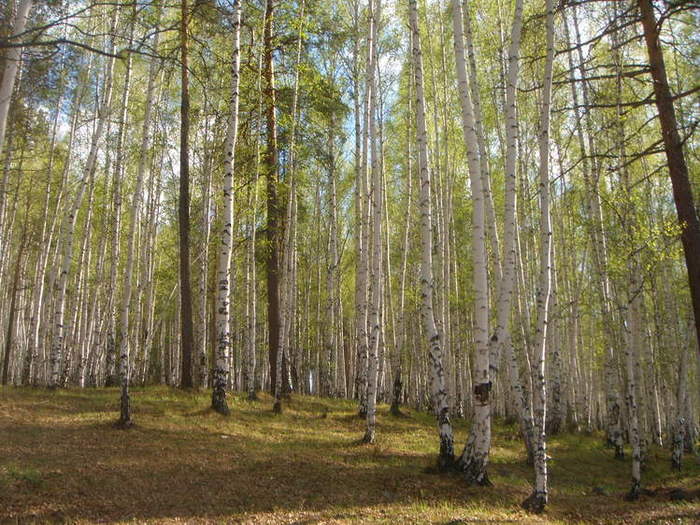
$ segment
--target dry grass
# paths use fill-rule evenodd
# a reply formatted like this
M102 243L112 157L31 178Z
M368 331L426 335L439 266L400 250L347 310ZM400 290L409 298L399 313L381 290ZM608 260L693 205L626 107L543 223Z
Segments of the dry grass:
M210 398L204 393L186 393L159 387L133 390L136 427L125 432L112 427L117 415L118 393L112 389L49 392L24 389L0 389L0 522L147 522L344 523L348 522L419 523L700 523L700 501L671 503L666 493L643 497L633 504L621 499L628 486L629 463L613 461L599 438L565 435L551 440L551 496L547 514L532 517L519 509L519 502L528 495L531 475L514 428L497 424L490 472L494 488L467 487L458 476L431 474L437 440L431 416L410 411L407 418L391 418L385 405L380 407L377 445L369 446L356 444L363 432L363 422L355 417L355 405L351 402L296 396L283 415L273 416L269 396L255 403L233 398L231 417L224 418L206 409ZM645 474L646 488L700 487L700 466L696 458L688 458L683 474L670 472L667 450L652 450L650 464ZM457 443L464 443L467 427L465 422L456 422ZM595 486L606 494L594 494Z

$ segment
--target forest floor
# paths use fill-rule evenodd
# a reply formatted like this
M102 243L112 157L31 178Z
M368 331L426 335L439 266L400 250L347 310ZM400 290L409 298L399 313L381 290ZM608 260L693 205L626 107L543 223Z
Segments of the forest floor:
M644 488L655 490L634 503L622 500L629 485L630 460L615 461L600 436L562 435L550 439L550 503L545 515L527 515L518 505L529 494L531 475L515 426L495 424L490 474L494 487L468 487L458 475L435 474L436 432L431 415L404 409L406 417L391 417L383 404L378 411L377 444L359 445L364 428L354 402L295 396L280 417L272 414L269 395L251 403L236 395L230 399L232 414L227 419L208 410L209 394L176 391L161 386L132 390L132 402L136 426L126 431L113 428L119 406L117 389L47 391L15 388L0 388L0 523L62 522L283 523L486 523L700 523L700 500L670 502L669 489L680 487L691 489L700 487L700 464L697 458L686 458L682 474L670 471L668 450L652 449L644 478ZM457 448L461 451L468 428L466 421L455 422Z

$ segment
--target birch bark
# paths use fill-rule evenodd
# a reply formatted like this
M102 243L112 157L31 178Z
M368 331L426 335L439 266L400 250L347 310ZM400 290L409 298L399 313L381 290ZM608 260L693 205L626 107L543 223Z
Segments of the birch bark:
M257 399L256 388L256 375L257 321L257 270L255 252L257 236L258 180L259 182L261 137L258 132L255 142L255 171L254 175L250 224L250 237L247 246L247 256L250 269L248 295L249 312L248 323L248 333L246 347L246 357L247 399L252 401ZM257 90L258 94L257 107L257 114L258 122L262 122L263 108L262 101L262 53L258 60L258 67Z
M380 146L377 135L377 91L376 74L378 54L377 47L378 28L381 18L381 0L370 0L368 12L371 40L370 51L372 59L367 78L369 92L369 141L371 160L372 192L367 202L371 205L372 249L370 271L369 340L368 347L366 432L362 440L366 443L374 443L375 437L377 390L379 365L380 335L380 322L382 303L382 181L380 165Z
M211 215L212 209L211 198L212 186L213 154L210 152L205 155L202 191L203 197L201 222L202 236L202 261L200 266L199 285L199 306L196 344L198 345L199 362L198 367L198 384L200 388L207 388L209 379L209 351L207 323L208 282L209 274L209 248L211 232ZM209 147L209 119L207 118L203 140L204 149ZM216 134L213 141L216 142Z
M4 62L5 66L0 84L0 153L2 153L5 140L5 136L12 95L14 88L21 57L23 47L10 47L7 51ZM10 39L15 39L24 33L29 13L34 0L23 0L19 5L15 16L15 20Z
M676 409L675 420L671 426L672 435L671 440L672 451L671 458L671 467L676 470L681 470L682 464L682 459L686 437L686 410L688 374L689 348L689 344L684 344L682 352L681 359L678 366L678 384L676 394Z
M546 0L546 52L539 134L538 140L539 152L540 246L539 258L540 262L539 277L536 292L537 319L534 348L535 352L533 403L535 437L534 458L535 481L533 493L521 504L528 510L539 513L543 511L548 501L548 480L546 446L546 413L547 397L545 378L546 353L548 341L549 305L551 297L552 279L552 232L550 212L549 181L550 133L550 122L552 91L554 52L554 0Z
M419 158L420 188L421 260L420 284L422 304L421 309L421 317L429 347L429 358L431 366L431 390L440 441L440 448L438 462L441 469L451 468L454 463L453 435L449 412L448 396L443 365L443 353L440 334L437 329L433 309L433 289L434 285L432 257L433 253L431 195L431 176L428 156L422 57L416 0L409 0L409 16L412 35L413 72L416 97L416 129Z
M475 337L476 355L474 367L474 420L467 443L460 459L460 466L464 471L467 482L482 485L490 485L487 469L491 440L490 393L492 385L489 376L488 322L489 316L485 229L484 195L482 186L480 160L473 108L468 85L464 48L463 19L460 0L452 0L453 8L454 46L464 140L466 146L473 212L472 237L473 263L473 283L475 298Z
M149 137L152 118L152 109L154 96L156 75L159 62L156 58L152 58L149 68L144 117L141 134L140 150L136 176L136 181L129 212L129 227L127 244L126 263L123 277L124 281L120 314L119 336L120 374L120 384L121 388L119 425L126 427L132 425L129 389L131 374L129 339L129 316L131 304L132 288L136 249L136 239L147 161L149 157ZM158 45L158 32L156 28L154 44L155 49ZM127 68L131 69L130 57Z
M368 176L370 120L370 101L374 87L373 80L374 57L373 53L374 29L374 18L370 15L368 19L369 25L367 35L367 54L365 64L366 79L362 116L362 141L361 160L356 175L356 183L359 187L359 198L357 202L359 208L360 220L358 251L358 264L356 284L356 317L358 346L357 381L359 404L359 416L363 418L367 416L368 362L369 341L368 326L368 280L370 244L369 246L371 204L369 191ZM355 6L356 10L355 22L356 32L356 52L355 56L359 56L359 28L358 1ZM373 0L369 0L368 7L371 13ZM359 80L359 66L357 76Z
M231 74L231 105L225 146L223 200L223 214L221 240L217 262L217 279L216 338L217 342L212 381L213 385L212 400L212 409L227 416L230 412L226 399L226 389L229 377L229 356L231 345L230 322L230 291L231 285L230 272L232 251L233 199L233 174L235 166L235 151L238 134L238 121L239 93L241 2L237 1L234 7L233 21L234 25L233 48L233 60Z
M400 407L403 390L403 366L402 355L408 343L408 333L405 297L409 246L409 235L411 219L413 182L412 177L413 168L412 161L412 129L411 125L412 105L412 82L408 81L408 88L409 95L407 100L408 114L406 125L406 164L406 214L403 232L403 239L402 258L400 274L398 336L398 342L395 350L394 379L391 405L390 410L391 414L396 416L400 415ZM413 54L413 31L410 35L410 48L409 53ZM413 75L412 68L412 59L409 67L411 76Z
M113 74L115 59L112 55L107 60L103 81L104 91L97 112L97 124L93 132L88 157L73 202L63 220L60 243L61 249L60 273L58 279L53 320L54 330L50 356L50 368L49 387L56 389L59 385L59 377L65 333L64 319L67 287L71 268L73 247L76 223L87 185L94 175L100 143L110 113L113 83ZM116 9L111 23L113 35L117 20ZM110 53L114 55L115 43L113 38L110 47Z

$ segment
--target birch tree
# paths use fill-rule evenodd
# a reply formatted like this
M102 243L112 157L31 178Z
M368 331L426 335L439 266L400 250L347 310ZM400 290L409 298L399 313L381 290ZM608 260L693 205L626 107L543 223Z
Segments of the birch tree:
M377 132L377 98L378 85L376 81L376 74L378 54L377 47L378 26L381 19L381 0L371 0L368 7L369 27L371 37L370 46L371 62L367 75L367 82L369 93L369 149L365 155L371 155L371 170L372 190L366 203L371 209L372 250L369 270L370 276L368 319L369 333L368 343L366 432L362 441L366 443L374 443L375 437L377 391L380 345L380 314L382 298L382 180L380 161L380 145Z
M233 22L233 58L231 70L231 96L229 120L225 146L224 165L223 206L223 219L220 246L217 259L216 336L215 363L213 375L212 409L226 416L230 413L226 399L226 391L229 375L229 354L231 346L230 325L230 308L231 278L230 273L232 250L233 207L234 203L233 180L235 164L235 152L238 134L238 127L240 51L241 6L239 0L234 5Z
M8 48L5 55L4 66L0 80L0 155L5 150L5 139L8 117L10 113L13 92L17 78L22 55L22 46ZM4 219L5 213L8 175L10 170L5 168L0 189L0 285L2 281L2 268L7 252L5 237L5 223ZM27 21L33 2L32 0L22 0L17 9L9 40L14 40L21 37L25 30ZM9 167L11 156L9 150L6 155L6 167Z
M452 0L452 9L454 46L463 135L466 146L472 205L472 234L474 306L475 316L474 339L476 350L474 373L474 417L468 441L460 458L460 465L465 474L467 482L482 485L490 485L487 470L491 441L490 393L492 386L489 375L488 322L489 315L485 231L484 195L482 184L479 152L474 113L468 84L464 46L462 6L459 0Z
M415 111L417 140L419 159L420 185L421 265L421 317L429 347L429 358L431 365L431 390L440 440L439 465L441 469L450 468L454 463L453 434L449 413L448 396L443 365L443 354L440 335L437 329L433 309L433 233L431 203L431 176L428 155L422 59L416 0L409 0L409 16L412 35L412 62L416 99Z
M360 117L363 130L361 148L361 157L356 160L356 191L358 195L356 199L357 215L359 216L357 250L358 257L355 297L356 302L357 370L357 384L359 403L359 416L363 418L367 417L368 359L369 346L368 321L368 290L370 222L371 208L368 179L368 169L370 153L370 124L371 114L370 102L374 88L373 82L374 72L374 19L371 15L373 0L369 0L368 11L367 50L365 65L365 89L362 113L359 112L359 94L356 94L356 109L355 114L356 124L356 137L359 137ZM359 27L358 0L355 5L355 88L359 93Z
M5 56L5 66L0 83L0 153L2 153L5 142L5 138L7 123L13 91L20 63L23 48L20 46L9 48ZM33 0L22 0L18 5L10 39L15 40L23 36L31 8L33 4Z
M540 219L539 276L536 293L537 316L534 349L535 355L533 403L534 419L534 466L535 480L533 492L521 505L528 510L539 513L543 511L548 501L548 479L546 445L546 420L547 394L545 380L545 370L548 335L549 312L552 286L552 230L550 212L550 122L552 95L554 52L554 0L546 0L546 50L538 142L539 156L539 191Z
M124 281L122 299L120 311L120 334L118 338L120 349L120 377L121 389L119 425L126 427L132 424L129 390L132 372L130 359L129 336L130 316L135 260L137 254L136 245L136 236L139 223L139 217L149 154L150 136L157 70L159 62L156 58L152 58L149 66L144 115L141 133L141 139L134 191L129 212L129 228L127 242L126 264L124 271ZM159 37L157 30L153 45L157 50ZM126 66L130 68L130 63Z
M529 456L532 456L533 447L532 420L529 404L524 393L520 374L518 357L513 346L509 325L516 268L516 207L517 193L516 165L519 129L517 114L517 89L520 66L520 50L523 21L523 0L516 0L510 37L510 44L508 48L505 105L506 118L505 127L506 146L505 171L505 184L502 271L502 277L498 287L496 325L493 336L490 340L490 359L499 361L501 353L505 349L512 392Z
M87 160L72 203L62 222L60 243L61 249L61 257L59 275L54 299L55 303L53 318L54 329L50 357L50 377L48 383L51 388L57 388L59 384L59 378L65 334L65 328L64 324L66 295L72 263L73 247L77 217L81 207L86 188L94 175L97 162L97 157L101 141L111 109L113 82L113 74L115 62L115 42L113 37L110 44L110 56L107 60L103 78L103 91L97 111L97 123L93 132ZM111 34L114 35L118 17L116 9L112 15Z

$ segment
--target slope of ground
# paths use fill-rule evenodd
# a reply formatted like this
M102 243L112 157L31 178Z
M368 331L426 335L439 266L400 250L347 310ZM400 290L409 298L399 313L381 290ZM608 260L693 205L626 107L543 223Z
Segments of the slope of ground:
M359 445L365 423L356 417L353 402L296 396L281 416L272 415L270 397L249 403L236 396L231 401L232 415L226 419L208 410L207 393L185 393L160 387L133 390L134 415L137 426L127 431L112 428L117 415L118 393L115 389L48 391L5 388L0 390L0 522L146 522L345 523L349 522L420 523L698 523L700 500L670 502L668 489L678 487L692 489L700 485L700 465L696 458L687 458L683 473L670 471L667 450L652 449L644 477L645 487L658 490L633 503L622 501L629 479L629 461L613 461L611 452L602 446L600 436L563 435L550 440L551 496L546 515L528 516L518 505L528 494L531 469L525 464L522 446L514 427L496 425L490 474L494 488L467 487L458 475L436 475L432 469L437 443L431 416L408 410L405 418L390 417L386 406L379 406L377 445ZM456 424L456 446L463 446L468 424L459 420Z

